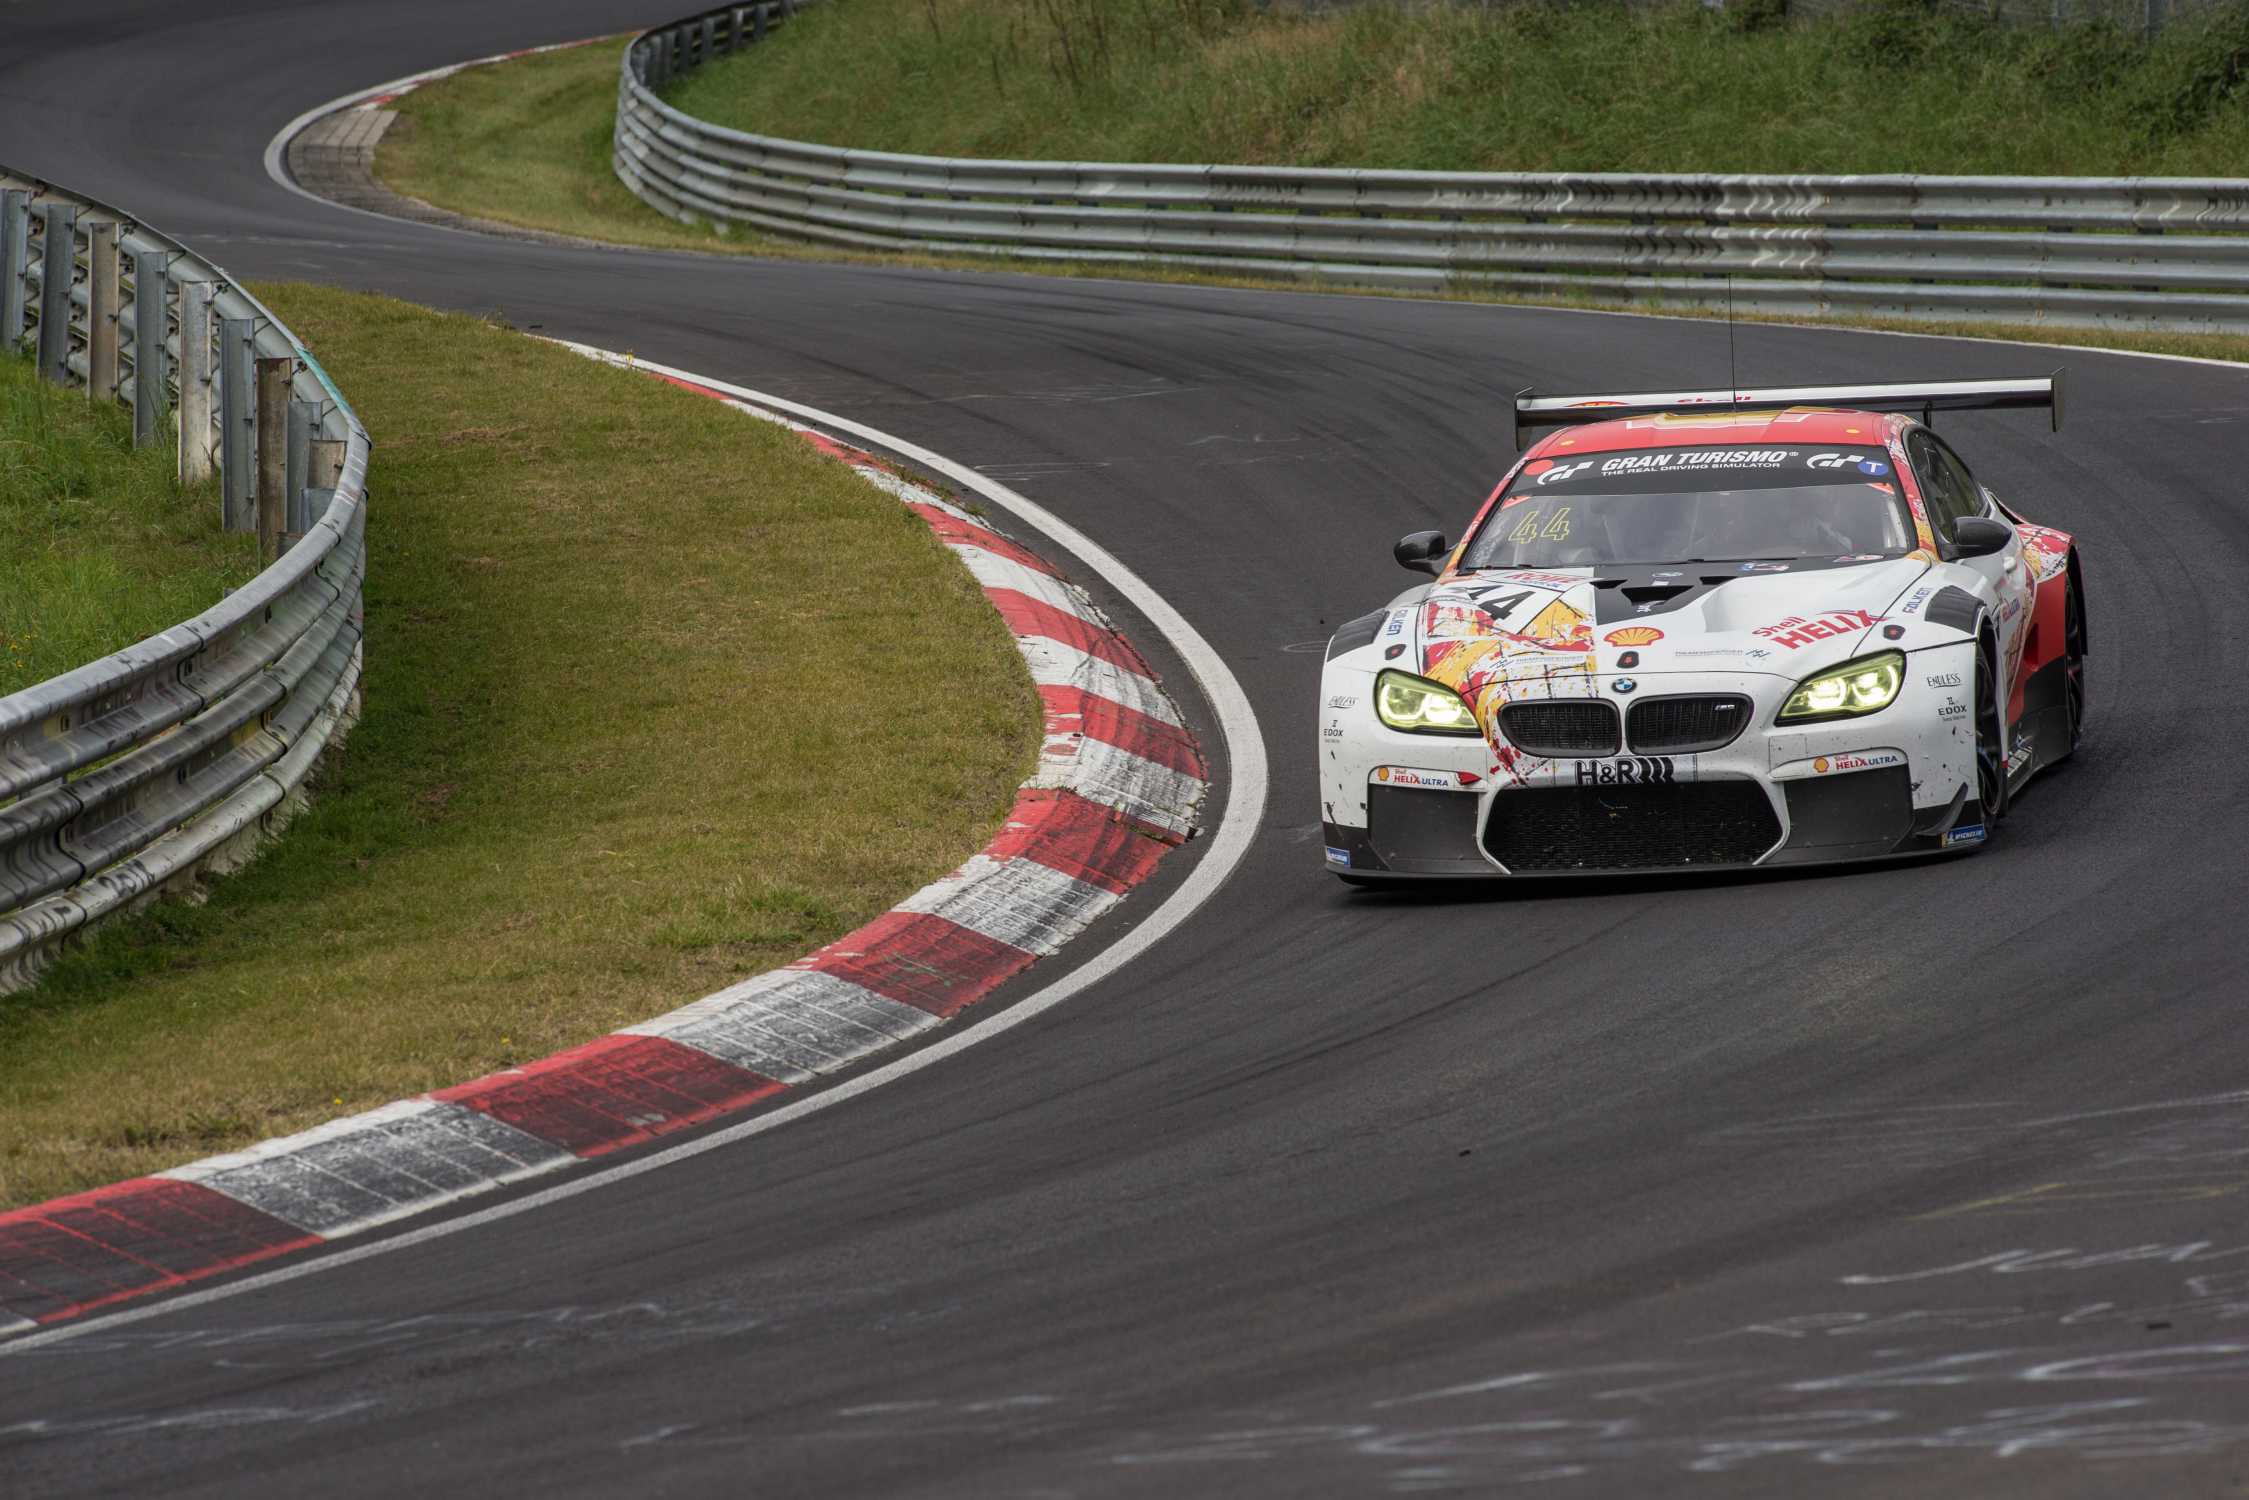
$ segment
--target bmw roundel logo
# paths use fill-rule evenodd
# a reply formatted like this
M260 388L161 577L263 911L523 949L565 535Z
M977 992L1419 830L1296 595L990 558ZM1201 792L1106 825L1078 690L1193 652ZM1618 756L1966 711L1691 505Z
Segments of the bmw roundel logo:
M1627 677L1616 679L1612 686L1614 692L1621 695L1630 693L1636 689L1636 683L1633 679Z

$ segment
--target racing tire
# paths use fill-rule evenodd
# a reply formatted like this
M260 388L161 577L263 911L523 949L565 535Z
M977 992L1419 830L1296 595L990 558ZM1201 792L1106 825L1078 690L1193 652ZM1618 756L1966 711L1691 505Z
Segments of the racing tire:
M1993 828L2005 815L2008 799L2007 752L2003 716L1997 693L1998 674L1996 638L1989 630L1979 630L1976 646L1974 697L1976 708L1975 760L1978 796L1985 828Z

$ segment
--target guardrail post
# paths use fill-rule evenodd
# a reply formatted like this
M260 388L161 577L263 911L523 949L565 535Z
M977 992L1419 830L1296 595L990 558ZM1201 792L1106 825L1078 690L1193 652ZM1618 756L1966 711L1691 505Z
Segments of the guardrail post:
M254 326L251 318L221 318L219 343L220 451L223 529L249 533L257 528L255 371L253 346Z
M190 280L179 285L179 357L178 444L180 481L184 485L200 484L212 474L213 400L212 283Z
M43 207L44 236L43 274L37 360L41 374L58 384L68 384L69 373L71 292L75 276L75 262L77 205L51 202Z
M23 342L26 323L26 275L29 259L29 193L27 189L0 189L0 352L13 354Z
M348 454L348 443L344 440L315 437L308 443L306 485L304 500L307 531L322 518L340 485L343 470Z
M133 251L133 303L136 321L134 335L134 446L145 447L154 442L169 403L167 386L168 256L161 249L147 248Z
M89 288L87 378L90 398L115 402L120 388L120 283L119 226L113 220L89 226Z
M278 559L287 518L287 469L290 396L296 361L290 356L256 358L256 400L254 437L256 480L256 516L262 556L269 562Z
M341 439L324 439L316 437L308 444L308 487L332 491L339 487L348 452L348 443ZM312 519L316 522L319 518L317 512Z
M309 529L312 522L308 507L307 491L311 444L321 408L317 402L290 399L287 407L286 472L285 484L286 506L283 547L291 546Z

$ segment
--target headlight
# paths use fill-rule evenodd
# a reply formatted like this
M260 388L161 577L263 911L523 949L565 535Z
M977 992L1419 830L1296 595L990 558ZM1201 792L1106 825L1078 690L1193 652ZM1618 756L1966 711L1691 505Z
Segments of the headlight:
M1377 679L1375 700L1378 716L1390 728L1411 732L1460 735L1474 735L1480 733L1470 708L1453 689L1437 682L1393 670L1384 670Z
M1896 697L1902 684L1904 654L1889 652L1855 661L1804 680L1788 699L1776 721L1782 723L1856 716L1872 713L1887 707Z

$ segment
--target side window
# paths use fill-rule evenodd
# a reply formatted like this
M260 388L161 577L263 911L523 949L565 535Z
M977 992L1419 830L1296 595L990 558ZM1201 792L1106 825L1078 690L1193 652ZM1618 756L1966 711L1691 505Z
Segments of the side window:
M1931 443L1939 462L1948 470L1962 499L1961 515L1981 515L1987 508L1981 488L1974 479L1962 460L1940 439L1932 438Z
M1919 479L1930 522L1942 543L1949 547L1952 523L1961 515L1971 513L1980 507L1980 499L1956 459L1947 464L1948 457L1924 430L1915 430L1908 434L1907 447Z

